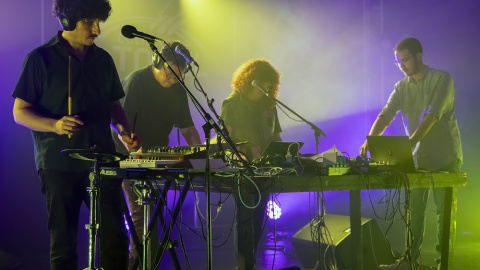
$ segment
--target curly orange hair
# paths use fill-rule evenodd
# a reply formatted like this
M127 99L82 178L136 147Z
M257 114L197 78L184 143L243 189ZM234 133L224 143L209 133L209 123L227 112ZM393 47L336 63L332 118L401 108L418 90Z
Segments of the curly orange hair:
M256 80L263 86L264 86L270 95L276 98L278 95L281 75L273 66L270 62L264 59L253 59L255 60L250 60L244 63L234 72L231 85L233 91L237 91L245 95L246 94L253 90L252 81Z

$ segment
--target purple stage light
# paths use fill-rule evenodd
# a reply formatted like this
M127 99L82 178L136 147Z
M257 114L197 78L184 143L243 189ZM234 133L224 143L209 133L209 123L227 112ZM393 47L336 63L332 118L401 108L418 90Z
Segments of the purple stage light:
M269 201L267 205L267 214L270 219L274 219L275 220L279 218L280 218L281 214L281 209L278 204L277 204L273 201Z

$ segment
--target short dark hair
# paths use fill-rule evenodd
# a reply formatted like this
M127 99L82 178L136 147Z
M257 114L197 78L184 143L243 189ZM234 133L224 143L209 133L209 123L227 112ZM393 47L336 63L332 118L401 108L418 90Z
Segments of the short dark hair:
M411 37L407 37L399 41L394 48L394 51L399 51L407 49L412 55L416 55L418 53L423 53L423 48L419 40L415 38Z
M57 17L63 16L69 19L69 20L77 22L84 19L98 19L101 21L106 21L110 15L112 8L109 0L53 0L53 7L52 14Z

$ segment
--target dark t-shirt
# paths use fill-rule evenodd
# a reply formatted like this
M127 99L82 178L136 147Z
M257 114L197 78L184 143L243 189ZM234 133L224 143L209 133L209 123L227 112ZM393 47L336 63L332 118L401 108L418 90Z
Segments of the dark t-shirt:
M256 147L259 153L261 153L272 139L273 135L282 131L279 122L276 107L265 97L258 101L252 101L237 91L233 91L229 97L223 101L221 112L221 116L226 126L230 126L234 130L231 138L235 143L244 142L248 142L248 146ZM251 157L251 153L245 153L250 157Z
M125 93L125 98L122 100L123 106L130 124L133 125L135 114L137 114L134 133L138 135L141 141L144 152L154 146L168 146L169 142L169 135L174 126L181 128L189 127L194 125L191 116L188 104L188 98L186 92L179 83L177 83L168 88L162 87L155 78L152 70L152 66L148 66L131 73L126 77L122 83ZM127 151L116 134L113 134L116 143L117 151L124 153Z
M60 153L64 149L88 149L96 145L106 151L115 151L114 145L110 135L110 124L111 120L110 107L111 103L123 97L124 93L112 58L108 53L94 44L89 47L83 61L79 61L62 43L61 31L49 41L49 42L35 49L26 56L19 79L12 95L33 105L36 111L45 116L59 119L68 114L68 93L69 77L71 82L72 110L72 115L78 115L85 124L70 138L66 135L59 135L53 132L44 132L32 131L37 171L39 168L75 172L91 169L92 163L88 161L83 161L64 156Z

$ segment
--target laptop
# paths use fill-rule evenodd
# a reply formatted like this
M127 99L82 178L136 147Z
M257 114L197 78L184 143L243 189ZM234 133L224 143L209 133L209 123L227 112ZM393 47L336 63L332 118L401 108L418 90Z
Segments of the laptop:
M370 154L372 160L379 165L391 166L402 171L406 173L411 173L416 171L413 158L412 151L412 147L408 136L367 136Z
M267 146L262 153L261 158L253 163L262 164L268 163L271 165L275 165L279 166L284 165L292 165L295 161L298 156L299 150L303 146L304 142L298 142L276 141L271 141Z

